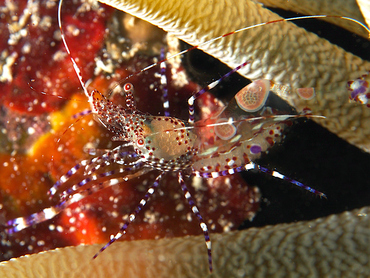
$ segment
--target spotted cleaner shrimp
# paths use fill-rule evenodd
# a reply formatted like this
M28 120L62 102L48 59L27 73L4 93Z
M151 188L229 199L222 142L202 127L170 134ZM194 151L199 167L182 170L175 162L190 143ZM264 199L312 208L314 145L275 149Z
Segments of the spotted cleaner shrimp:
M183 175L193 175L205 178L229 175L239 171L254 169L269 173L276 177L284 179L303 187L320 196L325 196L320 192L314 190L275 171L270 171L252 162L279 140L285 121L306 115L290 115L290 111L278 111L268 106L267 101L270 96L269 92L282 88L265 80L256 81L235 96L228 106L217 115L207 121L201 122L195 121L193 115L193 103L202 93L218 84L222 79L210 85L205 89L194 95L189 101L189 124L175 118L167 117L149 116L142 113L136 109L132 87L128 82L124 87L126 98L126 107L115 105L103 95L96 91L89 93L82 79L80 71L71 55L71 60L78 75L82 86L91 106L91 111L106 128L116 134L112 140L126 142L116 148L88 161L81 162L60 178L50 191L51 196L56 194L58 188L75 174L82 167L86 174L86 178L62 194L61 203L58 207L45 210L34 215L30 218L21 218L7 222L11 227L8 232L15 232L54 216L56 211L84 197L88 192L76 192L79 188L100 177L94 174L99 169L113 163L124 165L117 173L125 173L129 171L136 171L134 175L140 175L155 168L161 171L136 210L121 230L101 251L107 247L124 234L128 224L134 220L137 214L143 207L158 185L160 180L166 172L177 172L178 180L193 211L199 220L206 239L206 243L209 255L209 266L212 271L211 246L207 227L186 187ZM118 179L113 179L98 186L91 186L90 191L95 191L116 184ZM300 91L302 95L310 97L312 91ZM64 36L61 36L70 55ZM112 173L107 171L105 176L109 177ZM239 67L245 66L247 62Z

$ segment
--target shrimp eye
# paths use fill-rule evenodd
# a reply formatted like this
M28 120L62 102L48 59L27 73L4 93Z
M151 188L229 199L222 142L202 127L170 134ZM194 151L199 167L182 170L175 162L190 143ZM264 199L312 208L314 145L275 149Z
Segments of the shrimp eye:
M130 92L128 91L132 90L132 84L130 83L126 83L124 86L125 93L126 92Z
M145 139L139 138L137 141L137 145L141 147L144 146L145 141L143 140Z

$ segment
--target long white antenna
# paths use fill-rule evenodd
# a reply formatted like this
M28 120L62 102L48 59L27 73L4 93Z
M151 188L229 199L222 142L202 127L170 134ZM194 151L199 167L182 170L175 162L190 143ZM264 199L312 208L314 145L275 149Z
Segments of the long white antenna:
M59 1L58 10L58 23L61 34L61 38L67 52L71 60L75 71L79 79L80 83L87 98L90 99L90 96L89 91L88 93L84 80L83 82L82 74L75 60L72 56L67 43L65 37L62 27L61 16L61 12L63 0L61 0Z

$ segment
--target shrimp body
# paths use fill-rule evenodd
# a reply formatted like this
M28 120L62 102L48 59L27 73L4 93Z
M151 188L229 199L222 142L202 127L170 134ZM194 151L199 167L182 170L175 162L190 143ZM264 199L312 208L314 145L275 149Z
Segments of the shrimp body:
M162 171L173 171L191 168L190 173L211 173L240 167L260 157L261 153L265 152L280 140L284 126L283 120L289 118L289 116L276 117L276 113L284 113L288 111L272 111L272 108L264 106L271 88L269 80L258 80L248 85L237 93L227 106L223 108L211 118L204 121L198 121L191 125L187 124L181 120L173 117L147 115L136 110L135 104L131 100L132 91L128 92L126 99L130 99L130 107L126 106L116 105L97 91L92 91L92 110L102 124L114 134L112 141L126 141L131 143L134 150L142 162L146 165ZM259 103L252 110L248 110L246 103ZM260 96L256 92L256 86L260 91ZM132 84L124 84L131 88ZM265 87L260 87L261 83Z
M148 165L161 170L166 171L180 170L189 167L192 163L192 159L196 153L196 149L194 146L195 139L196 137L194 133L187 130L184 122L176 118L170 117L162 117L148 116L144 122L144 126L142 129L141 136L137 137L135 148L136 153L144 159Z
M195 135L187 130L184 122L174 117L158 116L147 115L136 110L134 106L129 108L114 104L104 96L97 91L93 91L92 94L93 101L92 110L102 124L114 134L112 141L125 141L130 142L139 158L147 165L154 168L165 171L170 171L183 169L191 165L191 161L196 152L194 148L194 143Z

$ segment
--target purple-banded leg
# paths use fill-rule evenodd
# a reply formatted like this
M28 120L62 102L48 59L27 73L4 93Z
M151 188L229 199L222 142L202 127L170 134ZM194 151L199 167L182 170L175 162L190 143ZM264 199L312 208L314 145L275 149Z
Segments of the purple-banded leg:
M92 110L88 109L84 110L80 112L73 115L72 118L75 119L82 117L86 115L88 115L92 113Z
M88 188L79 192L75 192L63 200L58 204L52 207L46 208L39 212L34 213L27 217L19 217L14 219L7 222L7 226L4 230L9 234L13 234L31 226L51 219L61 212L66 208L72 204L78 202L86 197L91 195L101 190L115 185L124 182L128 180L142 175L151 170L147 168L143 168L133 174L127 175L123 177L119 177L110 179L100 183L93 184Z
M117 169L97 174L92 174L75 184L70 188L69 188L61 193L61 200L63 201L71 195L75 194L80 188L93 181L97 181L100 179L106 178L115 175L127 173L135 171L141 169L145 169L147 168L143 168L144 164L140 159L136 163L129 167L120 167ZM124 179L126 176L126 181L130 179L134 173L126 175L123 176Z
M62 211L66 208L72 204L77 202L90 195L106 187L111 186L106 182L97 184L87 189L73 195L69 196L69 198L52 207L46 208L41 211L34 213L27 217L19 217L14 219L7 222L7 226L5 230L8 234L13 234L31 226L49 220L53 218Z
M137 215L146 204L150 197L155 191L159 184L160 179L161 179L164 172L161 172L157 177L153 184L152 185L147 191L145 195L141 200L139 204L133 213L130 214L128 219L122 227L121 227L119 232L103 247L93 256L93 260L94 259L101 253L117 240L123 236L126 232L128 225L134 221Z
M168 117L170 116L169 107L168 90L168 86L166 74L167 69L166 64L165 62L161 62L160 65L160 81L162 92L162 97L164 113L165 116ZM163 48L162 47L160 55L160 59L161 61L165 60L165 49Z
M276 178L278 178L284 180L288 182L304 189L320 197L322 197L327 198L325 194L302 183L286 176L277 171L266 168L252 162L247 163L244 167L247 171L249 170L253 170L253 169L267 174Z
M304 189L320 197L327 198L325 194L306 185L300 182L290 178L284 175L277 171L268 169L252 162L245 164L245 165L225 170L221 171L214 171L210 172L202 171L193 171L193 175L197 177L206 178L215 178L223 176L232 175L236 173L244 171L256 170L267 174L273 177L281 179Z
M59 187L69 180L80 168L84 168L86 169L90 167L94 167L92 165L96 164L96 161L100 159L108 158L113 154L118 153L116 152L120 153L122 148L126 147L131 146L131 143L126 143L128 144L121 145L109 152L102 155L101 157L89 159L84 160L72 167L66 174L62 175L56 183L49 189L48 194L50 197L54 196L57 191Z
M201 215L189 191L183 179L181 172L179 172L178 175L178 180L185 197L192 211L196 216L198 220L200 226L203 232L206 244L208 256L208 259L209 269L211 273L213 268L212 265L211 242L208 231L208 228Z
M211 83L207 86L196 93L188 99L189 114L189 118L188 120L189 124L194 124L194 104L195 100L201 96L201 95L217 86L217 85L232 74L234 73L245 66L251 62L249 61L248 61L241 64L227 73L217 80Z

